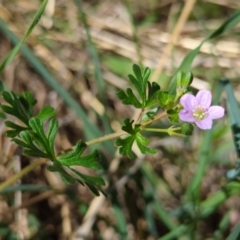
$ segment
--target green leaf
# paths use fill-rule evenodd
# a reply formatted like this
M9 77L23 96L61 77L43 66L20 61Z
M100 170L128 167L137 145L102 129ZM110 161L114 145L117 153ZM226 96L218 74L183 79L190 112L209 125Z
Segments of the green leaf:
M133 126L133 124L134 120L129 121L131 120L129 118L125 118L127 119L124 119L124 124L122 128L122 130L123 130L132 135L137 134L140 130L140 124L137 124Z
M31 118L33 115L33 106L36 105L37 101L33 96L31 92L27 91L22 94L24 95L19 94L17 95L20 103L20 105L25 114L28 118Z
M17 94L13 92L11 92L3 91L2 94L3 99L10 105L1 105L2 110L6 113L14 116L20 120L27 126L28 126L28 122L31 117L33 116L33 107L36 103L37 102L36 99L33 98L32 94L28 92L24 92L23 94Z
M35 117L41 120L42 121L50 118L55 116L56 115L56 111L54 110L55 109L49 106L45 106L47 107L42 108L38 115Z
M29 124L32 129L32 131L37 134L34 134L35 138L36 136L35 142L36 142L40 145L41 145L42 148L48 151L49 150L48 147L48 140L46 136L44 131L42 121L41 123L40 119L36 118L32 118L29 120Z
M58 122L56 119L52 119L50 122L48 131L47 136L44 131L43 124L40 119L36 118L32 118L29 120L29 124L32 129L31 133L33 141L39 145L42 149L48 156L49 159L53 160L55 159L54 146L54 142L57 132L58 126Z
M141 75L141 77L137 76L136 75L136 79L133 75L129 74L128 77L130 81L133 85L141 98L144 99L145 97L144 91L145 92L144 90L143 92L143 79ZM134 70L134 66L138 66L134 64L133 67Z
M73 151L70 152L57 158L58 161L61 162L62 165L67 166L82 166L91 169L95 170L99 170L103 168L101 166L99 163L99 159L100 157L98 151L96 150L91 154L83 156L81 156L81 155L86 148L87 146L84 142L80 141L78 141L78 142L74 148Z
M48 158L48 155L41 151L42 150L37 149L31 150L33 149L24 149L23 152L24 155L34 157Z
M25 148L23 152L24 154L28 156L39 157L48 158L48 154L47 154L37 147L33 142L34 142L30 133L29 132L31 131L23 131L19 133L20 139L14 138L11 140L14 142Z
M11 92L6 91L2 91L2 96L4 100L10 104L12 103L13 99Z
M5 113L0 111L0 119L6 119L6 117Z
M119 149L120 153L124 156L128 156L131 159L135 157L135 155L133 151L132 150L132 146L135 140L135 136L130 136L132 135L128 136L124 138L120 138L116 140L115 144L120 147Z
M79 177L82 182L95 185L100 186L104 186L105 184L104 180L100 177L96 176L91 176L83 174L79 172L72 168L68 168L73 172Z
M49 171L56 172L56 171L60 173L61 177L68 183L72 184L76 182L77 182L83 185L87 185L94 195L99 196L99 192L101 192L104 194L100 187L101 186L105 185L105 184L104 180L100 177L96 176L91 176L84 174L83 174L76 170L70 167L64 167L60 161L53 161L53 165L49 166L48 169Z
M136 140L137 145L139 148L142 154L147 154L147 153L151 154L155 154L157 151L155 149L146 147L146 145L150 144L149 143L149 140L144 137L140 134L137 134L137 136L135 140Z
M124 120L124 124L122 128L122 129L130 134L124 138L120 138L116 140L115 144L120 147L119 150L122 155L125 155L129 157L129 158L133 158L136 156L135 155L132 150L132 147L135 141L136 141L137 145L139 148L141 152L141 153L145 154L147 153L154 154L157 152L153 149L145 146L149 144L149 141L140 134L141 129L139 124L136 124L134 127L133 124L134 120L130 121L128 118Z
M148 86L148 97L146 103L146 107L148 107L149 108L158 103L157 99L159 91L160 91L160 87L156 82L150 83L149 81L147 82Z
M6 136L10 138L13 138L19 135L19 131L17 130L7 130L6 132Z
M137 108L141 108L142 106L142 105L134 94L132 90L133 89L127 88L126 93L124 91L120 90L117 94L118 98L121 99L123 104L128 105L132 105Z
M24 148L29 148L29 145L25 142L19 139L15 138L14 137L11 141L15 142L16 144Z
M27 130L27 128L25 127L23 127L14 123L10 121L5 121L5 125L8 127L13 129L14 130L9 130L6 132L7 136L13 138L11 137L15 137L22 131Z
M134 94L132 89L128 88L125 93L124 91L120 91L117 95L122 101L124 104L131 105L135 106L137 108L141 108L143 109L148 107L149 108L153 106L155 104L157 104L157 93L160 89L160 86L156 83L150 83L148 80L151 72L149 68L145 68L142 74L140 67L134 63L133 68L134 76L130 74L131 75L128 75L130 81L133 85L139 96L138 97Z

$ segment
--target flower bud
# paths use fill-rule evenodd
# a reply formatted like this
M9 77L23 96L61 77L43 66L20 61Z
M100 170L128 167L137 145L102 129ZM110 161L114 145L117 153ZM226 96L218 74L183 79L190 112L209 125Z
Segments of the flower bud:
M174 105L174 96L165 91L160 91L158 97L160 107L161 107L165 109L171 109Z
M180 98L181 96L187 92L188 88L191 84L193 80L193 76L191 72L188 72L186 73L182 71L178 72L176 79L177 79L177 87L176 91L177 95L176 94L176 99Z
M193 129L194 129L193 124L187 123L183 123L181 127L181 133L188 136L192 135Z
M186 73L182 71L178 72L176 79L177 77L177 87L180 88L186 88L190 86L193 80L193 74L190 72L186 72Z

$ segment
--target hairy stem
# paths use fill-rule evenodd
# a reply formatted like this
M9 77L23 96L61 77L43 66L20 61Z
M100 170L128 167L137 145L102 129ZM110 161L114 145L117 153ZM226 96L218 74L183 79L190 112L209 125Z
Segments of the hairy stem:
M91 140L85 143L89 146L90 145L91 145L99 143L105 141L109 140L114 139L127 134L128 133L124 131L120 131L118 132L106 135L102 137L95 139Z
M180 136L180 137L184 136L183 134L175 132L181 130L181 127L171 127L167 129L151 128L144 128L143 126L142 130L144 131L153 132L166 133L170 135L171 136Z
M23 169L19 172L8 179L2 183L0 185L0 191L2 191L2 190L10 185L22 177L36 168L40 165L47 162L47 160L45 159L41 159L36 161L35 161Z
M90 146L91 145L103 142L109 140L117 138L128 134L128 133L124 131L121 131L106 135L102 137L97 138L86 142L86 145ZM142 127L145 131L145 126L146 126L166 116L167 116L167 112L163 112L159 114L150 119L149 120L142 123L141 124ZM68 148L70 149L66 149L58 153L57 156L62 155L69 151L70 151L74 148ZM168 129L167 129L163 132L168 132Z
M149 120L142 123L141 126L144 127L162 118L166 116L167 116L167 112L165 111L163 112L162 112L159 114L150 119Z

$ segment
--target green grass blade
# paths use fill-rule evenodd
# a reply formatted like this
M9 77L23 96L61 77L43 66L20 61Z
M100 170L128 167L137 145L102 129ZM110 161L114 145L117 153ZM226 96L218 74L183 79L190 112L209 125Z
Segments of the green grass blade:
M34 28L38 23L43 13L48 2L48 0L44 0L38 10L34 17L32 22L26 33L23 38L14 48L2 62L0 65L0 73L4 70L6 66L10 63L19 51L21 47L24 43L33 30Z
M171 240L176 239L181 236L185 233L187 232L188 228L188 226L186 225L181 225L179 226L167 234L162 237L161 237L157 240Z
M143 175L146 180L151 186L152 187L151 192L149 189L152 199L153 199L151 204L153 208L158 216L168 229L172 230L176 228L177 226L174 221L173 219L168 213L162 206L160 202L156 200L155 193L156 189L158 189L158 185L161 184L158 177L155 178L154 175L155 175L153 171L144 163L141 167L141 171Z
M151 206L151 204L146 204L143 208L143 210L146 222L147 222L149 232L152 238L153 237L155 240L157 236L157 228L154 217L153 216L153 212Z
M238 11L230 17L218 28L207 37L200 43L198 47L189 52L180 65L177 70L176 73L180 71L190 71L191 65L194 59L197 55L202 46L205 42L213 39L219 36L237 25L240 21L240 11ZM169 91L172 93L175 92L176 86L176 75L175 75L170 83L169 87Z
M222 218L219 224L219 225L218 229L214 232L213 236L213 240L219 240L223 239L223 235L224 231L226 231L228 228L230 224L230 217L231 211L228 211Z
M129 17L131 21L132 33L132 37L135 45L137 57L138 57L138 64L142 69L143 67L143 63L142 65L143 59L143 58L141 54L141 45L138 37L137 30L136 22L135 22L133 9L130 5L130 4L129 0L124 0L124 3L126 7Z
M240 147L239 143L240 135L240 114L239 110L238 103L234 95L234 92L232 87L228 79L224 78L223 78L220 83L223 86L225 86L225 90L227 95L227 106L229 118L231 126L234 143L235 147L236 153L238 157L236 169L236 170L229 171L232 172L227 174L230 178L236 176L236 174L239 175L240 169Z
M87 40L87 44L89 53L93 61L94 65L94 71L97 84L100 95L100 99L104 106L106 106L107 100L106 102L105 93L105 84L102 75L99 58L96 50L92 41L88 24L87 23L86 16L83 10L82 5L82 1L80 0L74 0L74 1L78 8L81 19L81 22L82 20L86 32ZM106 134L108 134L112 132L111 128L110 127L109 120L106 114L106 112L103 112L105 113L101 116L101 120Z
M233 230L231 234L228 236L227 240L239 240L240 238L240 222Z
M207 217L211 214L222 204L228 199L232 196L236 195L240 193L240 183L236 182L230 182L224 187L209 197L204 201L200 203L199 208L199 213L197 217L198 220L199 218L203 219ZM186 233L189 229L188 225L180 225L167 234L157 240L171 240L180 236L181 236ZM236 240L239 238L233 238L231 239L227 239L230 240ZM239 234L240 232L240 228L238 232Z
M69 107L73 109L78 117L83 121L84 125L85 126L83 130L85 134L87 139L94 139L94 138L102 136L102 135L98 128L90 121L89 122L89 118L85 112L79 105L71 96L57 81L50 73L45 67L42 63L26 45L22 45L21 51L24 57L35 70L44 80L47 84L51 86L65 102ZM11 32L7 27L4 21L0 19L0 32L1 32L7 37L8 37L13 44L16 45L19 43L19 40L14 33ZM111 154L114 154L114 150L109 142L104 142L103 144L108 150Z
M227 103L230 119L231 126L232 125L238 125L236 126L240 127L240 115L238 105L238 103L234 95L234 92L232 87L230 83L227 79L225 79L221 81L225 86L225 90L227 94Z
M118 196L116 192L115 193L113 192L111 201L112 203L113 209L115 214L115 218L119 235L120 235L120 239L127 240L128 238L127 225L124 213L121 206L120 206L119 202L117 198Z

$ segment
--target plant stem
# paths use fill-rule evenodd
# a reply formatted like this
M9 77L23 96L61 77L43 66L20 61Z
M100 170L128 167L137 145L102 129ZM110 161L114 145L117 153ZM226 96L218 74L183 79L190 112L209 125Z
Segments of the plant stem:
M5 188L13 183L17 180L24 176L25 175L33 170L40 165L47 162L47 160L45 159L41 159L37 161L35 161L26 167L16 174L11 177L1 184L0 185L0 192Z
M175 132L176 131L181 130L181 127L171 127L167 129L151 128L144 128L143 126L142 130L145 131L152 132L167 133L171 136L180 136L180 137L184 136L183 134Z
M128 133L124 131L120 131L110 134L106 135L102 137L85 142L88 146L99 143L109 140L114 139L120 137L124 135L127 135ZM149 120L142 123L141 126L144 129L142 130L146 130L145 127L146 126L166 116L168 114L165 112L163 112L159 114L150 119ZM70 149L66 149L58 153L57 152L57 156L61 155L67 152L72 150L74 148L68 148ZM170 130L166 129L167 130L162 129L162 132L167 132ZM178 135L177 133L173 133L173 135Z
M165 133L169 133L169 129L165 129L151 128L145 128L141 129L144 131L153 132Z
M165 111L163 112L162 112L159 114L150 119L149 120L142 123L141 126L144 127L162 118L166 116L167 116L167 112Z
M113 139L124 135L128 134L128 133L124 131L120 131L118 132L106 135L102 137L88 141L87 143L86 141L86 145L89 145L87 146L99 143L105 141Z

